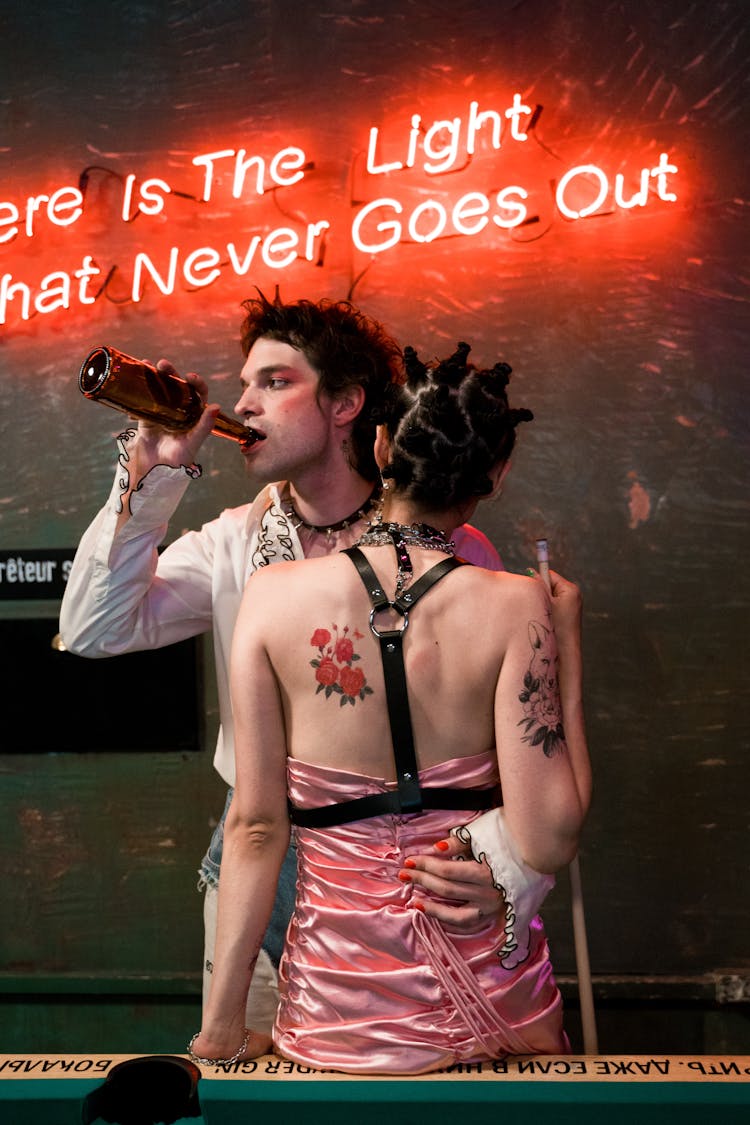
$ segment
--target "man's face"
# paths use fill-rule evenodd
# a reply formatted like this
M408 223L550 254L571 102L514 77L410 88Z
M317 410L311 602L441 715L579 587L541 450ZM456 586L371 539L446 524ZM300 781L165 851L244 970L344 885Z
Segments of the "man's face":
M286 343L261 337L251 347L241 373L242 391L234 410L262 439L242 449L250 473L265 480L288 479L293 482L303 476L313 475L328 468L337 433L333 420L333 402L329 396L318 392L319 375L300 351Z

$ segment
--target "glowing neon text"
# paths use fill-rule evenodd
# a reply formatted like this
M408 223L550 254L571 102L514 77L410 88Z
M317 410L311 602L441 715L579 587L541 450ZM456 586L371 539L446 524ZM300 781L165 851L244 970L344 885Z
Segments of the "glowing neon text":
M22 209L10 201L0 202L0 243L9 242L23 231L30 239L35 233L35 222L43 214L49 223L55 226L64 227L72 225L83 214L83 196L79 188L63 186L50 195L43 194L27 198ZM23 214L23 223L19 224Z
M499 228L510 230L529 220L526 202L529 193L520 185L510 185L490 197L476 190L465 194L449 207L441 200L430 198L421 201L404 219L404 205L396 198L384 197L369 202L358 211L352 223L351 235L354 246L363 253L379 254L406 240L425 244L445 235L473 236L482 232L491 222ZM656 167L642 169L638 175L639 188L633 195L626 195L624 174L617 172L612 187L604 170L593 164L576 166L563 175L554 188L554 205L566 219L581 219L614 208L628 209L646 205L653 184L659 199L673 203L677 197L668 187L667 176L679 171L663 152ZM574 186L587 200L574 207L568 198Z
M436 120L424 131L420 114L412 115L404 159L378 163L377 158L380 135L379 127L371 127L367 158L367 173L377 175L414 167L420 145L424 153L423 168L427 174L438 175L449 170L455 165L460 154L462 136L464 153L470 156L475 153L478 135L489 128L490 147L495 150L501 149L504 117L510 120L512 140L525 141L527 137L521 126L520 119L523 114L531 117L533 109L522 102L521 95L516 92L511 106L502 114L495 110L479 110L479 102L470 102L468 118L465 125L460 117L444 120Z
M425 121L420 113L411 114L405 137L384 136L380 125L369 128L365 173L348 212L350 249L374 258L404 243L423 245L442 239L512 231L541 221L540 211L546 208L546 230L555 216L569 222L677 201L673 180L679 169L667 151L636 164L634 170L614 171L594 162L575 164L550 179L549 162L534 171L525 148L523 162L507 168L508 184L496 187L510 145L527 145L542 108L529 106L517 92L502 111L471 102L465 115ZM157 249L144 243L152 219L160 234L169 229L173 196L192 201L192 206L225 205L239 201L260 205L268 194L300 185L315 166L300 146L286 145L264 157L243 147L218 149L193 156L189 163L198 182L186 193L159 176L141 179L136 173L103 169L121 186L114 210L126 232L134 231L127 260L102 266L100 259L109 247L101 225L94 227L99 253L79 252L79 261L60 269L61 254L70 248L68 229L81 221L95 196L88 196L88 168L77 186L67 185L17 201L0 200L0 247L56 233L55 268L31 284L10 270L0 275L0 326L13 314L20 319L93 304L117 281L117 299L138 303L154 291L168 297L178 289L203 291L224 276L245 277L254 270L285 270L299 263L323 266L325 244L334 218L311 218L296 209L284 210L285 225L274 227L256 221L244 237L234 234L191 248L176 244L174 233ZM485 191L475 181L480 175L494 185ZM537 182L520 182L519 166ZM426 185L413 182L420 172L431 178ZM446 176L438 189L431 184L440 175ZM382 189L372 198L369 190L374 184ZM388 191L382 191L383 175L388 178ZM442 189L459 184L453 195Z

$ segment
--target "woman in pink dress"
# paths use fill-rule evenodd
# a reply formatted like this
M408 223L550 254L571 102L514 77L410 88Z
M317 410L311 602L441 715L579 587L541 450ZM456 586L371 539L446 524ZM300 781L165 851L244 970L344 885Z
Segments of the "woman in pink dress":
M590 775L581 703L578 589L553 572L551 596L540 579L465 565L452 554L451 532L471 517L481 497L496 494L509 463L517 424L533 416L507 404L508 365L478 371L467 361L469 346L461 344L449 360L427 367L407 348L406 381L381 419L375 449L385 488L382 510L355 547L337 555L260 570L249 581L234 638L231 681L236 731L237 787L226 827L213 981L201 1031L189 1045L194 1058L227 1062L266 1051L269 1041L243 1026L245 997L274 896L275 880L292 831L298 848L298 891L280 971L280 1001L273 1037L276 1052L306 1065L355 1073L414 1074L510 1054L563 1053L569 1048L538 908L559 870L573 859L590 797ZM461 839L504 894L504 911L477 918L472 928L452 926L452 908L435 881L421 877L420 856L436 848L450 858ZM355 388L327 414L332 425L358 407ZM281 375L295 382L295 365Z

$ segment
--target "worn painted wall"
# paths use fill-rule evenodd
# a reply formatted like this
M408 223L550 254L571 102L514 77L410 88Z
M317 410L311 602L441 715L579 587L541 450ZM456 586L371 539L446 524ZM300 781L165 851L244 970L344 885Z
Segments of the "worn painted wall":
M582 584L586 602L587 710L597 792L581 855L595 974L692 978L748 970L746 757L748 748L747 408L747 20L740 0L659 3L477 0L303 4L236 0L35 5L3 1L0 14L0 274L29 285L29 309L7 279L0 328L0 548L72 547L110 488L117 417L79 396L74 377L87 349L103 342L206 374L216 398L231 408L239 365L240 301L258 285L288 297L350 297L407 343L437 355L466 338L479 361L512 363L514 400L534 409L501 501L483 508L478 519L514 570L530 564L535 536L548 535L555 567ZM216 715L208 682L206 751L193 754L33 755L2 748L2 898L16 903L18 923L0 933L1 961L11 973L190 973L199 965L200 917L193 876L221 799L209 758ZM461 235L448 224L443 237L368 254L352 245L351 224L369 199L395 196L408 211L430 196L449 207L469 190L494 196L509 183L529 186L529 223L511 230L490 222L480 235ZM406 162L412 120L467 119L470 103L503 113L516 93L541 112L523 143L506 133L500 151L459 149L449 173L425 176L418 144L415 169L367 175L368 130L379 127L378 159ZM647 203L579 220L564 217L553 203L554 184L575 164L622 173L630 197L664 151L678 170L661 184L652 175ZM289 144L301 147L312 166L295 186L232 198L230 160L219 163L208 203L194 155L239 148L268 159ZM203 480L191 486L169 536L245 499L248 487L230 443L214 440L206 445ZM136 253L147 252L164 276L172 245L184 256L201 245L221 250L219 276L210 287L180 279L168 295L151 281L135 303L130 289ZM258 236L282 226L301 233L320 218L331 223L310 259L276 269L255 260L244 274L232 265ZM42 203L26 226L11 220L29 197L77 184L88 168L82 217L65 227L47 221ZM564 879L548 910L560 969L574 967ZM138 185L151 176L171 185L163 212L135 214ZM138 725L138 686L126 684L113 707L113 720ZM71 280L69 309L39 287L54 270ZM56 606L9 600L0 605L5 618L53 612ZM31 689L33 706L44 707L44 688L15 682L9 653L5 690ZM83 294L78 283L87 253L98 270ZM126 221L121 210L128 182L136 193ZM591 174L575 181L583 194L596 182Z

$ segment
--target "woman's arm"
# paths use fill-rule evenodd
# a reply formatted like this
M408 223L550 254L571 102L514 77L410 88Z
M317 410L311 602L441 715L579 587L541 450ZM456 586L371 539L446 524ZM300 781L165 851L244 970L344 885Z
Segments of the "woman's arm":
M504 851L495 855L483 837L484 848L476 847L492 856L495 863L455 864L452 860L456 857L471 859L473 852L469 843L455 835L435 843L433 853L408 857L407 869L399 873L430 893L423 900L426 911L450 927L460 929L473 929L488 915L505 909L505 903L495 884L508 882L508 860ZM591 770L586 743L582 699L581 597L579 588L554 571L550 571L552 604L551 609L558 645L559 675L564 729L583 814L588 810L591 793ZM520 915L523 909L518 902L513 902L514 913ZM453 905L443 904L442 899L453 900ZM433 901L432 895L440 895L440 900Z
M273 600L257 590L265 578L262 571L248 582L238 618L232 649L230 680L235 729L236 786L226 823L219 889L217 932L212 982L200 1032L192 1048L197 1056L227 1059L235 1054L243 1041L245 1004L254 968L272 910L279 871L289 843L290 831L287 809L286 754L285 728L277 683L263 640L264 621L273 616ZM251 1057L268 1049L268 1038L255 1036L242 1057Z
M574 857L588 801L587 792L580 792L576 769L581 771L581 789L585 789L584 767L585 743L580 695L575 699L581 675L573 669L560 680L557 640L553 626L551 601L541 583L533 582L520 587L513 613L513 622L497 684L495 703L495 721L498 755L507 824L525 862L539 872L554 872L567 864ZM563 714L561 687L567 696L569 713ZM571 745L563 720L571 717ZM563 655L572 659L574 650Z
M582 599L580 589L555 571L550 570L552 608L552 619L557 639L560 693L566 741L584 815L588 810L591 801L592 783L592 774L586 739L583 700L582 628Z

